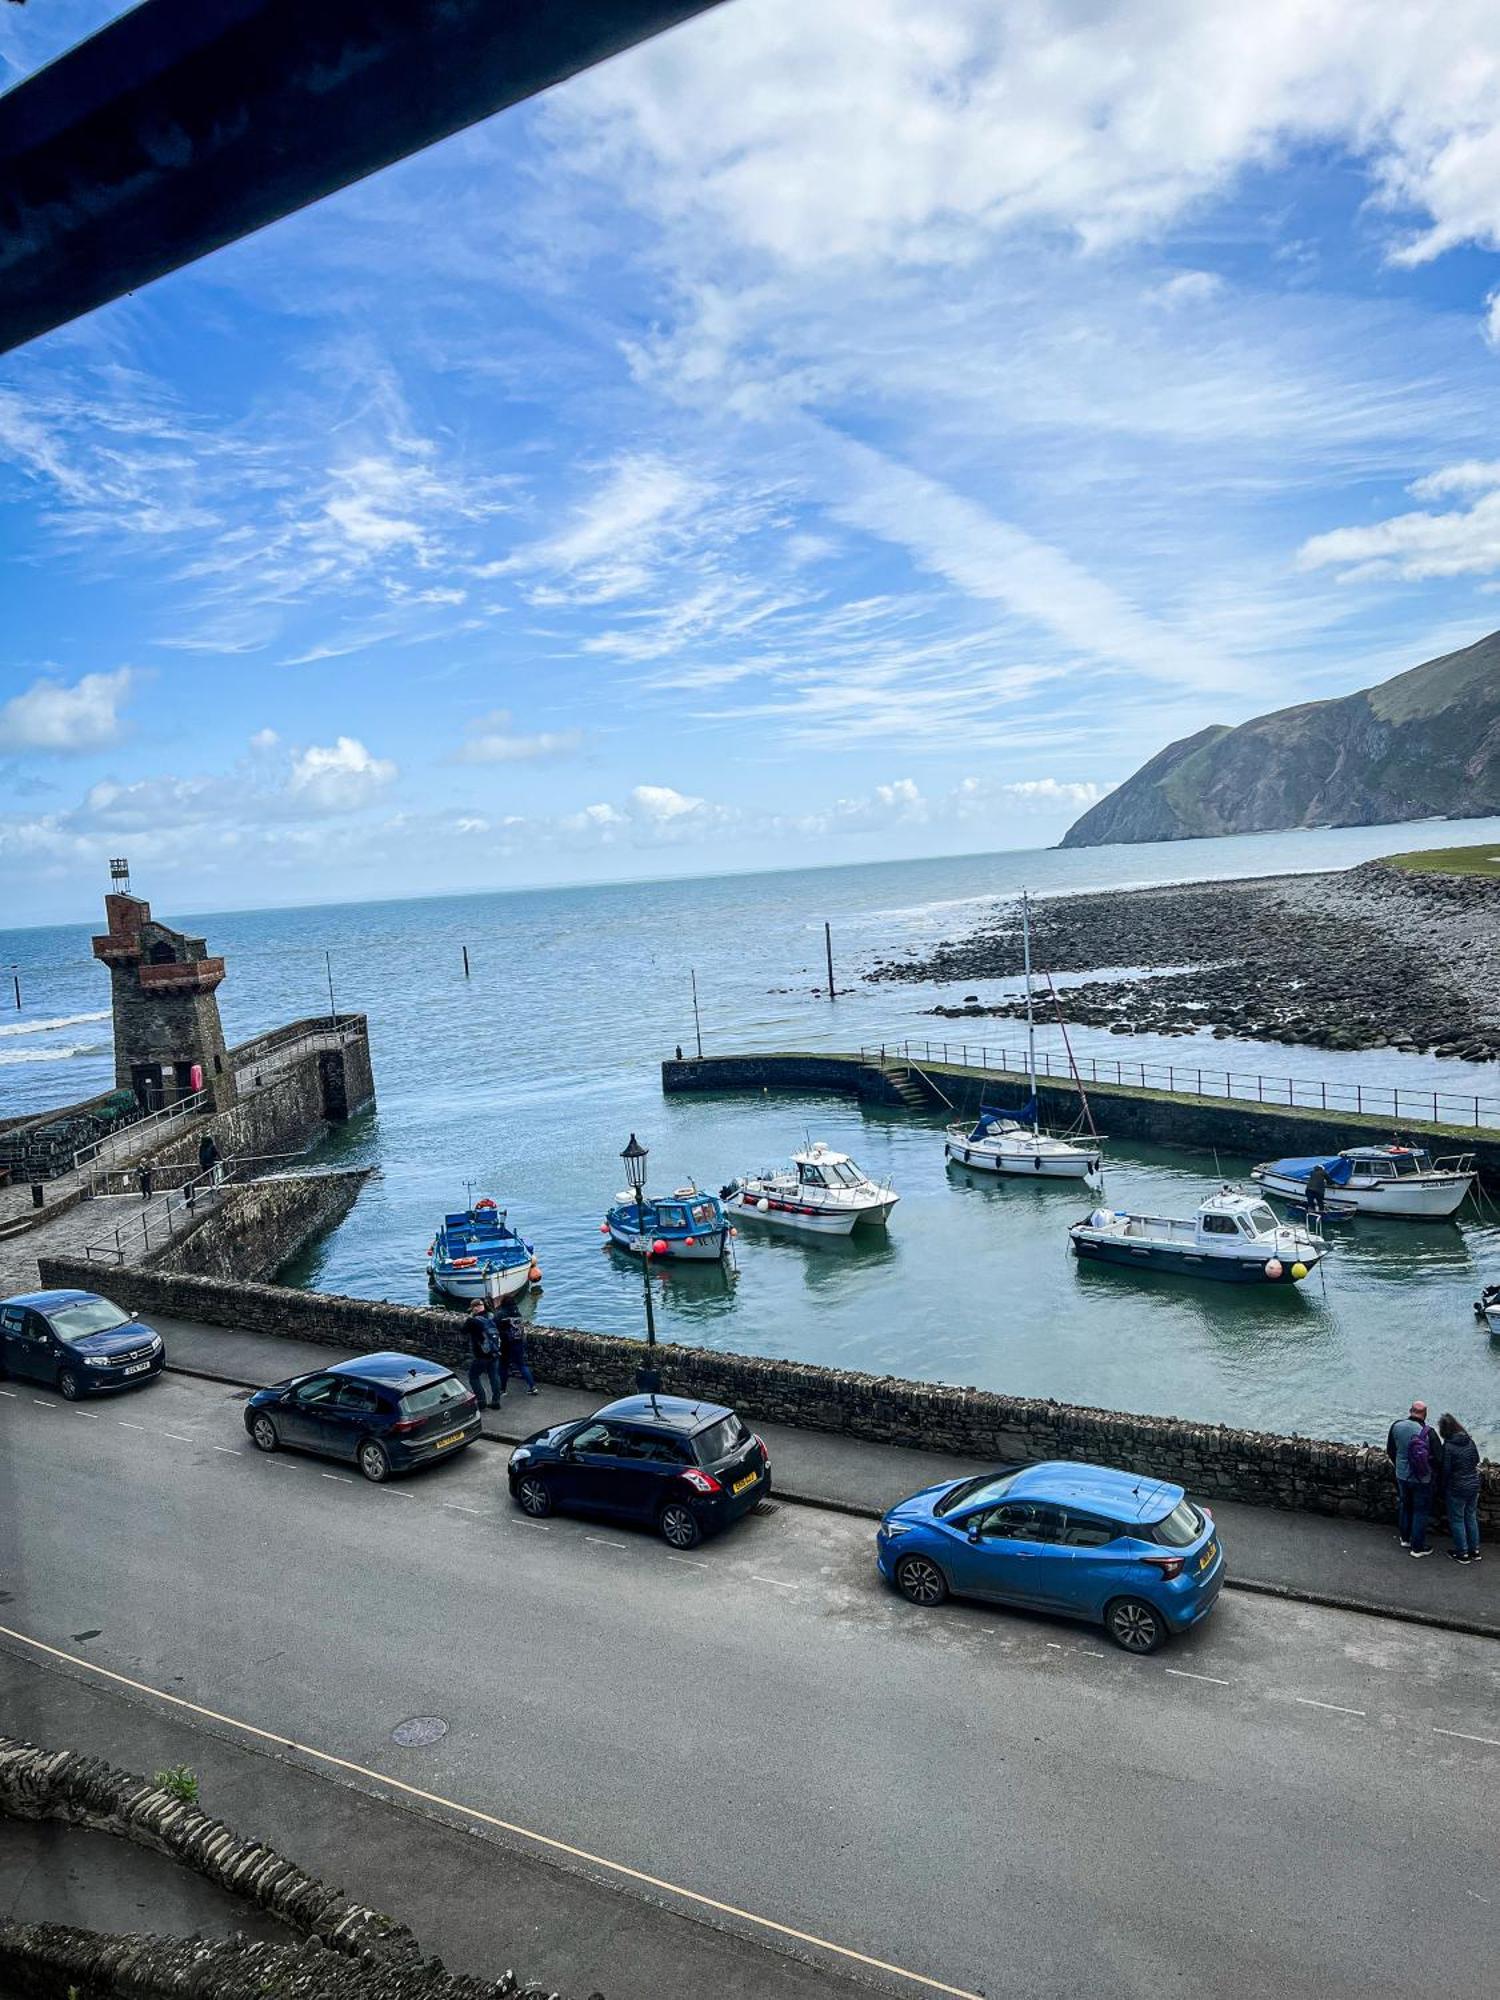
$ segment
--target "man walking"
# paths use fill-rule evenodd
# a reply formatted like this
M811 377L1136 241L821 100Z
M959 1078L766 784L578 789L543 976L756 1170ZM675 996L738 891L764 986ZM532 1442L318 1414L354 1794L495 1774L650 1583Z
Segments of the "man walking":
M483 1301L475 1299L470 1306L466 1322L472 1358L467 1374L480 1411L486 1408L484 1385L488 1383L494 1408L498 1409L504 1392L500 1337L494 1319Z
M1386 1448L1393 1465L1398 1492L1398 1534L1402 1546L1416 1559L1431 1553L1426 1537L1434 1486L1438 1473L1441 1444L1427 1422L1427 1404L1420 1399L1414 1399L1407 1418L1399 1419L1390 1427Z
M514 1371L524 1380L533 1396L538 1395L527 1349L527 1329L514 1299L507 1299L501 1306L500 1320L502 1384L508 1384L510 1372Z
M1323 1217L1329 1181L1327 1172L1321 1161L1316 1161L1308 1174L1306 1184L1306 1204L1309 1215Z
M211 1134L205 1132L199 1144L198 1153L200 1175L207 1176L210 1186L217 1187L221 1181L220 1152Z

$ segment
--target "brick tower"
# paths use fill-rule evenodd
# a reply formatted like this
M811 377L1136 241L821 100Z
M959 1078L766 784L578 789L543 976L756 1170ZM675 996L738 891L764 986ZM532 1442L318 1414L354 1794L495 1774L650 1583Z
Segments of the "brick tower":
M152 919L149 903L127 892L106 896L107 934L92 939L93 952L110 970L117 1088L131 1089L146 1110L155 1110L192 1093L196 1067L214 1110L225 1110L236 1101L235 1079L227 1054L215 991L226 973L222 958L208 956L204 939L189 937ZM114 879L128 882L123 863L111 868Z

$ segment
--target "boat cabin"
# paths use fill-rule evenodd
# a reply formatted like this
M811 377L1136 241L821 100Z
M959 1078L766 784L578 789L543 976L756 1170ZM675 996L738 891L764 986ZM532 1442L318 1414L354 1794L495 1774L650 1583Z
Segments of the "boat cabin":
M1349 1162L1354 1172L1364 1178L1375 1180L1392 1180L1417 1176L1431 1171L1431 1159L1424 1149L1391 1145L1353 1148L1347 1149L1340 1157Z
M831 1150L820 1143L807 1151L793 1156L799 1184L820 1189L854 1189L869 1186L869 1178L848 1156Z

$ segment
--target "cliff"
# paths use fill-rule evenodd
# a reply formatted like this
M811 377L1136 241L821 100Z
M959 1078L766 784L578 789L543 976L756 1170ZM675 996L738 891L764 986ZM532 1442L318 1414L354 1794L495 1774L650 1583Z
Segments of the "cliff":
M1374 824L1440 816L1459 817L1500 812L1500 632L1462 650L1421 664L1379 685L1343 697L1274 711L1231 728L1216 724L1166 748L1075 822L1060 844L1067 847L1186 838L1325 824Z

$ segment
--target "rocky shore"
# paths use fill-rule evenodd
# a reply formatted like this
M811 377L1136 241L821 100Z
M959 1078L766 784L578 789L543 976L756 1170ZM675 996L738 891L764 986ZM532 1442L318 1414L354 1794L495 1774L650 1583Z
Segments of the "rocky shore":
M1406 873L1375 861L1344 872L1189 884L1045 898L1032 904L1033 962L1055 974L1103 974L1066 988L1068 1020L1123 1033L1178 1035L1210 1031L1216 1036L1343 1049L1390 1047L1474 1060L1500 1059L1500 878ZM869 979L953 983L1017 977L1023 970L1019 904L1006 902L964 939L943 944L924 958L876 962ZM1019 1017L1025 1010L1020 998L977 996L929 1010L946 1018Z

